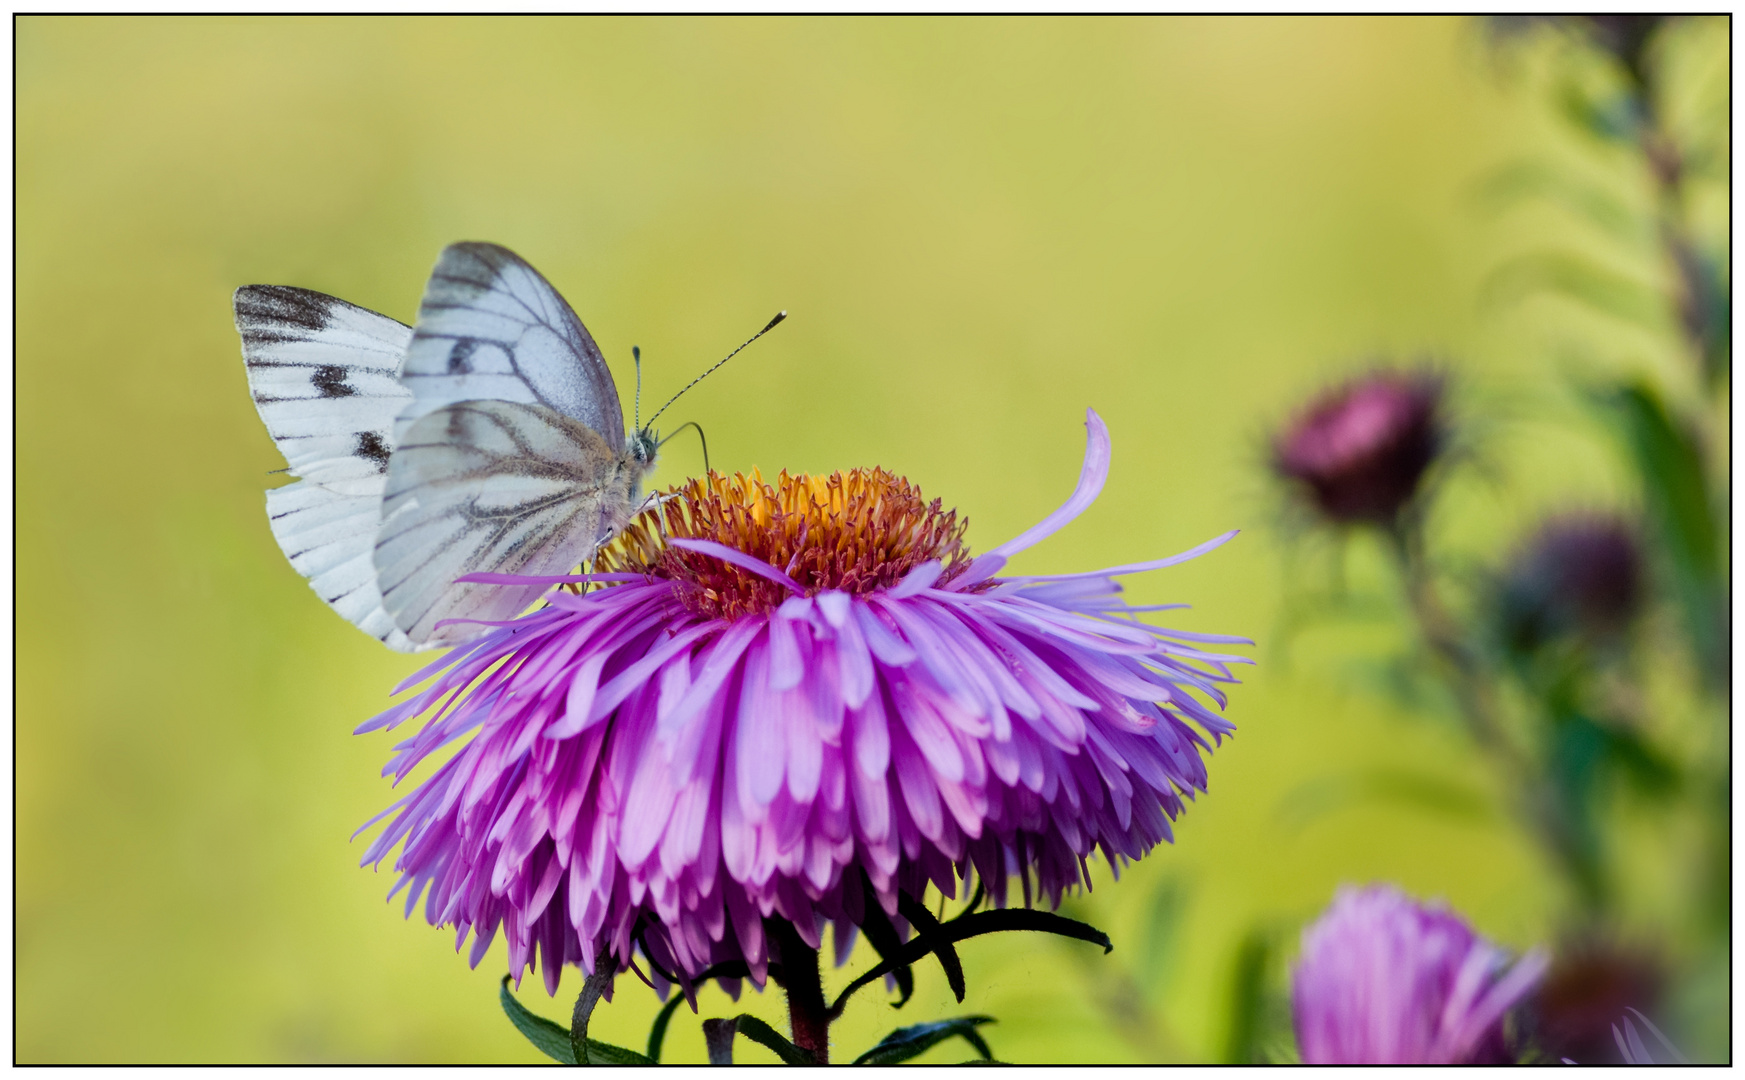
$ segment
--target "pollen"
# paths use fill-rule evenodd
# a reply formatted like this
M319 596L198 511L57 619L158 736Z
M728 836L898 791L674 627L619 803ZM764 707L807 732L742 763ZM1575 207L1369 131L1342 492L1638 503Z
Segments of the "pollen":
M941 584L960 574L971 561L963 537L968 524L936 499L927 503L916 485L883 469L857 469L820 476L780 474L771 484L755 469L748 475L710 473L661 495L659 507L643 513L598 555L594 567L597 572L632 572L675 581L683 604L697 615L728 619L773 610L792 594L786 587L708 555L666 545L667 537L708 540L734 548L785 572L811 595L830 589L859 595L895 585L912 569L932 559L944 563Z

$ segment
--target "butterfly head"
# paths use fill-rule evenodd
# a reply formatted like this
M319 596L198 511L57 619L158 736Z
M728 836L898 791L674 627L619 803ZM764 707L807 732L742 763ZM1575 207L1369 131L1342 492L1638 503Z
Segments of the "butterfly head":
M627 455L644 473L652 468L657 455L660 442L652 426L646 426L630 434L627 443Z
M626 451L630 459L644 472L652 468L659 447L665 440L658 439L652 423L686 392L786 318L785 309L771 319L761 330L674 395L652 416L649 425L642 425L640 419L641 372L639 347L632 348L637 381L633 430L627 441ZM707 446L701 427L693 421L680 425L679 430L689 427L695 427L703 444L705 472L709 471Z

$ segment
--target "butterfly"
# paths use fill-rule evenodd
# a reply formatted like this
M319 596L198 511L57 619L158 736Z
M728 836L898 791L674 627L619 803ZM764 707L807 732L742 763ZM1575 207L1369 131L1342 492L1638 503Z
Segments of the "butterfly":
M486 572L533 576L561 574L582 563L633 518L660 444L651 424L625 431L617 389L597 345L565 300L531 265L504 247L470 241L445 248L428 280L414 327L322 293L285 286L249 285L235 291L234 310L253 401L297 482L266 492L270 529L294 567L336 612L392 649L409 652L458 644L525 610L548 586L456 583L461 576Z

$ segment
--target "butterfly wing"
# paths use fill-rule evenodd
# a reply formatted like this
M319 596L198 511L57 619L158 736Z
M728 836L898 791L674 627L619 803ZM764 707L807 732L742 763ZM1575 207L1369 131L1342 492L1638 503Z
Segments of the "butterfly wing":
M443 619L508 619L532 602L543 589L455 583L456 576L476 572L562 573L590 556L598 543L629 516L621 409L613 380L592 337L555 289L519 256L497 245L463 242L444 249L426 287L402 379L414 399L400 414L374 561L386 609L400 629L418 643L451 643L479 633L478 626L435 627Z
M324 600L349 621L394 649L408 652L416 647L384 611L372 559L391 450L394 419L413 398L398 378L413 331L396 321L322 293L289 287L253 285L237 289L233 302L251 393L260 416L298 481L266 492L271 530L292 564Z
M427 285L402 379L415 398L399 416L395 433L402 435L427 412L461 401L498 400L546 406L595 430L616 450L625 444L621 407L611 375L593 339L563 298L536 270L508 249L485 243L458 243L444 249Z
M452 584L461 575L482 571L542 575L566 572L626 522L633 468L598 432L544 405L489 400L456 403L426 414L411 426L392 458L375 553L375 566L388 611L415 643L451 645L480 633L478 624L437 626L443 619L508 620L532 603L547 587Z

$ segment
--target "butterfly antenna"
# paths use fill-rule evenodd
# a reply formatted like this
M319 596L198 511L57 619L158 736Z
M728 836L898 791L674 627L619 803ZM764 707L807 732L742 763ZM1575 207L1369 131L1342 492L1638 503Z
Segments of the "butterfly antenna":
M640 346L633 346L633 359L636 377L636 386L634 406L634 429L640 432L641 426L639 417L640 411L640 395L642 387L642 376L640 364Z
M662 446L688 427L696 429L702 446L702 450L705 461L705 470L706 474L711 471L706 440L702 427L696 421L689 421L681 425L665 438L656 446Z
M650 424L685 393L727 362L745 348L779 324L788 316L785 310L777 313L763 328L717 363L700 375L671 398L650 418Z

